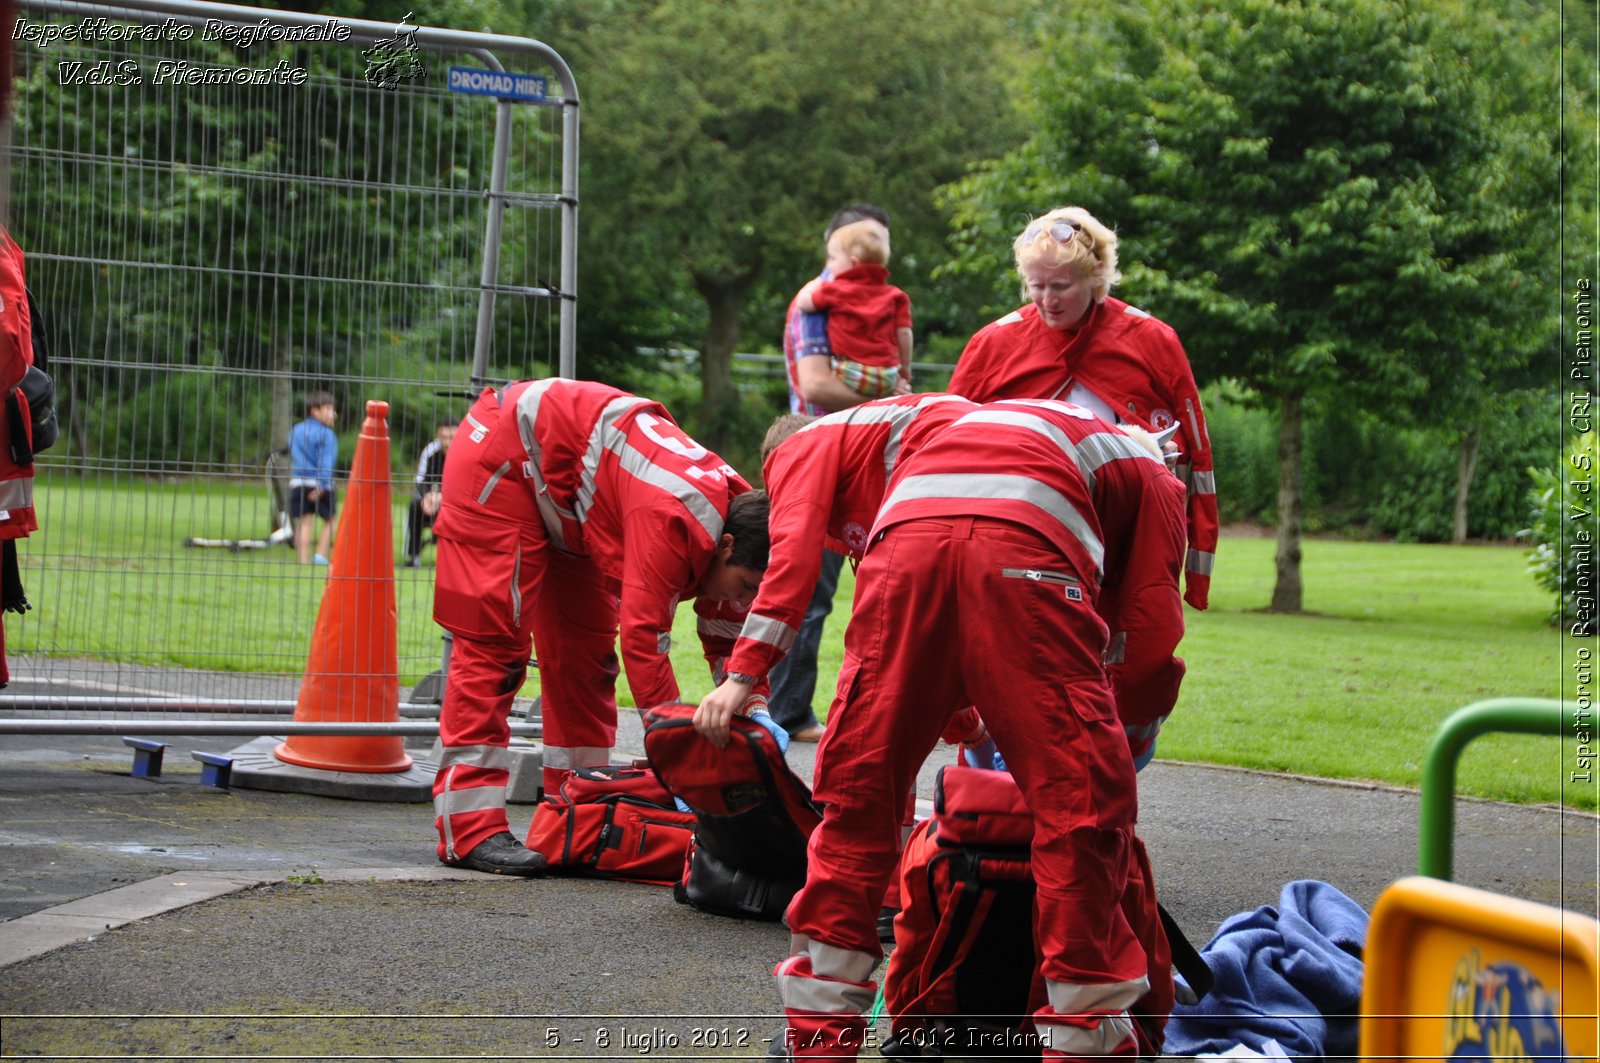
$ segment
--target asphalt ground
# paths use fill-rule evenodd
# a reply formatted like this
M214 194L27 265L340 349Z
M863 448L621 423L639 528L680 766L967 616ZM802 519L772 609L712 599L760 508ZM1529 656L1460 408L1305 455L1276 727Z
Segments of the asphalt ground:
M788 945L782 926L710 916L677 904L666 887L577 879L510 880L442 868L434 859L431 808L425 803L384 803L204 786L187 751L227 749L234 739L173 738L160 779L131 778L131 754L116 737L0 736L0 1048L0 1058L368 1059L663 1058L758 1058L781 1025L769 973ZM1282 884L1305 877L1329 882L1369 910L1384 886L1416 870L1418 798L1415 792L1160 761L1141 774L1141 824L1165 904L1198 947L1226 916L1275 902ZM1570 811L1459 799L1456 811L1456 881L1593 915L1600 914L1600 820ZM638 723L626 712L618 753L642 754ZM809 780L815 746L795 745L789 762ZM513 829L525 828L533 808L512 806ZM928 798L936 764L929 764L918 788Z

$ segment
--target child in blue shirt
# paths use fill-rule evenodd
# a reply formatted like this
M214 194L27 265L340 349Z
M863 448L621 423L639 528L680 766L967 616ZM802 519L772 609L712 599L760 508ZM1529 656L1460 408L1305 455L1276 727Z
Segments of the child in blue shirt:
M296 545L301 563L328 564L335 504L333 476L337 449L337 438L331 427L337 417L333 396L323 390L307 395L307 418L292 428L289 437L291 460L291 475L289 483L289 515L294 524ZM318 516L323 520L314 555L311 549L312 529Z

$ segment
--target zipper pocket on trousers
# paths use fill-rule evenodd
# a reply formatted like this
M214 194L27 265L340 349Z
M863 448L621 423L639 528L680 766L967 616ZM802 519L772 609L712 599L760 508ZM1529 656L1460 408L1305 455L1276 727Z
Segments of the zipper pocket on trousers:
M1002 577L1021 579L1064 586L1080 586L1080 580L1075 576L1068 574L1035 569L1003 568L1001 572Z

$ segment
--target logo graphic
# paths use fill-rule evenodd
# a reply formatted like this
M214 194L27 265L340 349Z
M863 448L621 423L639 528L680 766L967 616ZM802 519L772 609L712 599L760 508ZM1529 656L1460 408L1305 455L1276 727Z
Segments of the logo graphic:
M368 82L378 87L390 89L397 87L401 81L414 81L427 77L427 72L421 63L417 39L418 27L406 28L405 23L413 17L409 11L399 24L393 38L381 39L362 52L367 64L365 74Z
M1171 411L1159 408L1152 411L1150 419L1151 426L1157 431L1162 431L1176 424L1175 418Z
M844 542L852 552L859 555L864 551L867 541L867 530L859 523L852 521L846 523L843 529Z
M1556 1000L1528 970L1512 962L1483 965L1479 952L1475 948L1457 962L1452 981L1445 1041L1446 1059L1463 1063L1487 1063L1492 1060L1567 1059Z

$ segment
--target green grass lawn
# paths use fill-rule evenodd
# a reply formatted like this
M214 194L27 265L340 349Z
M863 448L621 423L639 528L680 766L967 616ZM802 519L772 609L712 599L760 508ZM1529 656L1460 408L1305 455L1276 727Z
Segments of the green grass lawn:
M1209 611L1186 610L1188 630L1179 652L1189 665L1181 700L1160 738L1159 757L1416 787L1429 742L1441 720L1462 705L1495 696L1559 697L1561 635L1543 621L1551 605L1526 573L1524 551L1513 547L1405 545L1318 540L1304 544L1305 615L1283 616L1260 611L1269 600L1274 576L1272 539L1227 538L1220 547ZM1458 772L1458 792L1521 802L1560 802L1595 809L1595 786L1563 786L1573 750L1556 737L1490 736L1469 745ZM847 566L822 648L817 706L823 712L840 664L843 630L853 583ZM709 685L689 624L680 617L673 655L687 696L699 697Z
M1161 738L1159 756L1416 787L1429 742L1443 718L1464 704L1497 696L1559 697L1562 635L1543 621L1551 604L1526 573L1524 551L1515 548L1310 541L1304 547L1305 615L1283 616L1257 611L1269 601L1274 573L1271 539L1228 539L1219 549L1210 610L1190 615L1181 653L1189 668L1180 702ZM1469 745L1458 774L1458 792L1518 801L1560 801L1595 808L1594 786L1562 788L1571 753L1558 738L1491 736Z
M1527 575L1521 549L1313 541L1305 543L1305 615L1264 614L1273 579L1271 539L1228 538L1221 545L1209 612L1187 611L1189 629L1180 651L1190 667L1180 703L1160 738L1159 756L1416 787L1429 741L1441 720L1458 707L1489 696L1560 696L1562 636L1543 621L1550 604ZM188 536L252 537L266 534L265 490L257 484L198 479L157 483L129 478L89 481L45 475L38 485L42 530L22 546L23 578L36 610L7 620L7 641L13 657L30 654L246 672L298 675L304 666L327 569L299 566L289 547L238 552L184 548ZM1573 751L1559 739L1495 736L1474 742L1461 763L1459 791L1507 800L1596 807L1595 787L1563 786ZM439 632L431 620L432 568L396 572L400 676L409 684L438 666ZM824 713L839 667L854 578L846 567L821 654L817 707ZM711 687L687 606L676 623L673 656L686 699L696 700ZM395 484L393 557L398 557L407 484Z
M185 547L187 538L263 538L272 530L264 485L199 478L157 482L128 477L91 480L44 475L35 492L42 527L19 548L22 576L34 611L7 619L7 644L12 656L31 654L236 672L295 674L303 672L328 568L302 565L289 545L236 552ZM407 684L439 666L440 636L431 620L432 568L396 571L397 629L401 678ZM396 483L393 492L393 546L385 561L399 557L408 483Z

